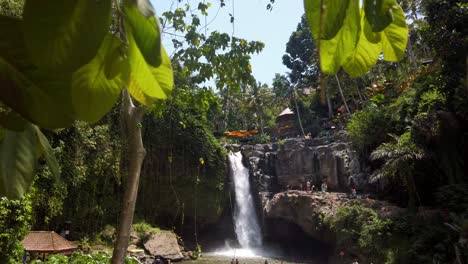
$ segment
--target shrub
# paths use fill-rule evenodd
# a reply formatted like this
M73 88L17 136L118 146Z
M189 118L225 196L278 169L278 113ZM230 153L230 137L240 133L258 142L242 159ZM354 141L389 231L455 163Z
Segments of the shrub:
M31 204L28 196L20 200L9 200L3 197L4 198L0 198L0 263L5 264L19 263L23 252L23 248L21 241L28 231L31 218Z
M379 107L375 104L371 104L363 110L355 112L347 125L346 130L354 147L359 151L370 151L381 143L387 138L387 134L392 132L392 120L391 115L387 113L387 109L383 107Z
M339 247L345 247L366 255L371 260L378 263L382 263L387 257L388 241L390 234L390 229L392 221L388 219L381 219L374 210L362 206L358 203L352 204L354 205L340 207L334 217L324 220L336 238L336 242Z
M141 241L145 241L153 234L157 233L161 231L159 228L152 227L151 225L145 222L140 222L136 224L133 224L132 228L137 234Z
M446 102L446 98L440 91L436 90L432 90L430 91L424 92L421 96L418 106L418 109L419 113L426 112L443 108Z

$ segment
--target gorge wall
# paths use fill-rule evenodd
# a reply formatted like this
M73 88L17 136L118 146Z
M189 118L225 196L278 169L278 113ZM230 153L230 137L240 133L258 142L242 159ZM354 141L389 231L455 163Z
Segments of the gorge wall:
M279 143L269 144L247 145L240 147L244 158L244 162L248 165L252 179L255 182L259 192L274 193L282 190L286 190L288 185L293 189L298 189L301 185L305 187L306 182L309 181L318 188L322 182L326 182L329 190L336 191L347 191L350 178L353 178L357 188L364 188L367 182L368 177L361 165L358 154L350 148L350 144L343 133L333 137L329 137L309 139L293 138L284 140Z
M309 194L303 191L308 180L318 189L323 182L327 183L329 191L338 192L348 192L351 177L359 191L367 188L368 175L360 161L358 153L352 150L345 134L341 133L333 137L327 137L310 139L294 138L288 139L272 144L265 144L233 146L240 149L243 155L244 163L248 166L251 180L253 184L252 191L256 194L257 209L262 220L264 233L267 237L280 228L277 226L287 223L297 226L305 233L311 237L320 241L325 241L323 234L318 233L317 223L320 216L332 216L336 209L349 201L345 194L323 194L319 193Z

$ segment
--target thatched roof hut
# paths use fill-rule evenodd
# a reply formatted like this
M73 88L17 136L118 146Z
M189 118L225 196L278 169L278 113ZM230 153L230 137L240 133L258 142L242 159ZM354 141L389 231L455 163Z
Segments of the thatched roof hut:
M276 117L276 121L275 136L280 137L284 137L293 136L297 134L297 130L294 122L295 114L290 108L286 108Z
M28 235L23 239L22 243L24 247L27 252L40 253L70 253L78 248L76 244L72 242L67 240L59 235L53 231L30 231Z

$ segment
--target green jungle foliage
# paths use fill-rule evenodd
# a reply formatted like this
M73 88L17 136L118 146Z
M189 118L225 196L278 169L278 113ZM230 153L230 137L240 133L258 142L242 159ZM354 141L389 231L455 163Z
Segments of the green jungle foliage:
M30 227L31 215L31 200L29 196L25 196L22 200L10 200L6 198L0 198L0 263L11 264L18 264L24 251L21 241L27 233Z
M46 261L36 260L32 261L31 264L105 264L109 264L112 256L106 253L100 253L86 254L79 252L69 257L62 255L52 255L48 257ZM126 257L125 264L135 264L140 263L132 257Z
M162 114L157 117L147 116L143 124L145 128L143 132L147 155L143 164L140 191L140 198L137 204L137 215L152 224L158 223L172 227L182 227L185 218L202 223L212 223L217 220L223 210L226 200L225 184L227 172L226 153L209 129L207 124L203 117L204 111L194 105L178 99L178 92L173 99L169 100L162 109Z
M358 202L352 205L340 207L336 215L323 220L325 229L333 238L336 251L346 250L345 256L356 256L366 263L384 263L388 264L407 263L463 263L468 260L468 244L463 239L463 233L468 229L468 219L435 211L421 212L417 214L404 214L391 217L381 217L372 209L363 207ZM462 262L456 262L457 254Z
M77 122L73 127L60 130L50 133L49 137L62 171L60 182L55 182L47 165L40 169L32 190L33 224L34 229L47 229L52 228L61 231L64 221L72 221L72 236L77 238L82 234L92 234L102 230L106 224L115 224L118 214L118 209L123 191L120 167L122 147L120 137L120 127L118 121L118 111L114 111L96 125L89 125L83 122Z
M336 215L323 221L330 230L336 240L336 248L345 249L351 252L357 252L364 255L366 260L370 262L383 263L386 257L389 239L391 238L390 228L392 223L391 219L384 219L378 216L376 212L371 209L363 207L357 203L355 205L340 207Z

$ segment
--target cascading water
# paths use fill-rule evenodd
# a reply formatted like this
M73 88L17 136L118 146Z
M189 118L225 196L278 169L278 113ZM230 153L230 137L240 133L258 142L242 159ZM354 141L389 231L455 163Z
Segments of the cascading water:
M262 237L254 207L253 199L251 193L248 170L242 163L242 156L240 151L235 153L229 152L229 159L232 172L232 177L234 182L236 202L234 216L235 230L237 238L242 248L253 248L261 246L262 242Z

